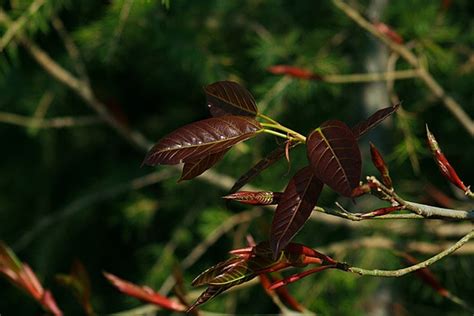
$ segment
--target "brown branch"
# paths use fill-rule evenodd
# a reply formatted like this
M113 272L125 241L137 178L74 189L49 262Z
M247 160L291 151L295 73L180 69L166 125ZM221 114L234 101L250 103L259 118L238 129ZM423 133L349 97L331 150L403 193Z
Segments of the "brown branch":
M337 7L357 24L388 46L390 49L398 54L412 66L418 70L418 76L425 84L430 91L436 96L443 101L444 105L461 124L468 132L471 137L474 136L474 123L467 113L463 109L460 104L447 94L420 62L416 55L411 52L405 45L398 44L382 33L378 30L356 10L341 0L332 0L333 4Z
M95 116L73 117L59 117L47 119L37 118L19 115L11 113L4 112L0 112L0 122L3 123L17 125L27 127L40 128L44 129L51 128L65 128L83 126L87 126L93 124L97 124L103 122L99 118Z
M392 189L390 189L385 186L373 176L367 177L367 181L376 185L379 191L386 196L386 199L392 202L395 202L404 207L404 209L408 210L425 218L446 219L467 220L474 221L474 210L468 211L449 209L431 206L407 201L402 198Z
M34 0L24 14L14 22L10 23L7 30L4 34L0 40L0 54L4 50L13 38L20 33L25 25L29 18L33 15L45 4L45 0ZM3 13L1 18L4 19L6 15Z

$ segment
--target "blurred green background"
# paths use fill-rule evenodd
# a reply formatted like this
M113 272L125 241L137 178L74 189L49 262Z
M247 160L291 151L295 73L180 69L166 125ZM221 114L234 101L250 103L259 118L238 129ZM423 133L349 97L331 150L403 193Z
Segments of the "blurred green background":
M25 34L62 66L76 74L76 65L51 21L59 18L81 54L94 93L116 120L155 141L180 126L209 116L202 87L218 80L236 80L248 88L256 98L261 111L305 135L327 119L340 119L352 125L377 109L393 103L385 82L341 84L300 80L272 75L265 69L278 63L299 66L323 75L384 72L393 55L328 1L249 0L245 1L100 1L46 0L33 14L26 13L33 1L7 0L0 2L12 21L26 16L19 33ZM52 290L65 315L81 315L81 309L70 292L55 281L55 274L68 272L73 261L78 258L90 273L92 288L92 303L98 315L130 310L142 304L115 291L101 275L103 270L158 290L195 247L235 214L252 209L233 204L228 208L220 198L229 188L198 179L176 184L180 172L170 167L140 167L145 152L131 145L106 123L95 119L97 114L74 92L42 69L14 37L0 55L0 133L2 140L0 172L0 238L37 272L44 285ZM385 155L398 193L409 200L444 206L467 207L459 193L442 178L424 143L425 123L429 124L449 159L467 184L474 182L472 138L421 81L413 78L395 81L394 91L403 102L404 111L360 141L365 158L363 175L375 174L368 159L368 140L373 141ZM399 33L424 66L469 115L474 115L474 1L407 1L362 0L348 2L374 21L383 21ZM362 277L329 270L288 286L292 294L307 308L322 315L470 315L411 275L394 279ZM402 250L408 242L421 241L436 244L458 240L463 230L454 228L449 235L440 233L443 223L414 221L348 223L321 215L322 221L309 221L295 240L320 249L334 243L381 236L395 241ZM263 211L263 215L233 227L210 246L198 261L183 272L188 290L196 274L227 257L227 250L245 245L245 235L250 232L257 241L266 240L273 212ZM471 304L474 291L473 254L464 253L447 258L431 267L444 286ZM234 313L278 313L278 309L258 284L246 289L222 295L202 307L207 311ZM278 144L272 136L262 136L233 148L213 170L236 179ZM360 267L394 269L404 265L388 250L348 247L331 255ZM291 176L307 161L303 147L293 150L290 171L284 159L256 178L253 185L269 190L282 190ZM0 278L0 315L37 315L41 311L35 302ZM326 189L318 204L333 208L335 200L355 211L370 210L382 205L374 197L353 203ZM90 124L59 129L42 127L28 122L28 117L65 117L92 118ZM134 181L157 170L164 179L138 188ZM22 115L25 125L9 124L7 113ZM400 58L395 65L398 70L411 68ZM8 31L4 23L0 23L2 38ZM420 259L429 257L430 253L413 253ZM446 197L434 192L434 188L443 191Z

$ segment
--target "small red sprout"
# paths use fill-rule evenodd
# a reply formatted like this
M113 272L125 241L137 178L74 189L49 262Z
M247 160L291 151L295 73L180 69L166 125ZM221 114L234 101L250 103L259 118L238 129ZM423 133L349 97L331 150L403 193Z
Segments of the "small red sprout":
M14 285L23 290L32 297L42 306L44 310L56 316L62 316L62 312L57 305L54 298L49 290L45 290L32 270L27 264L21 262L13 252L13 251L4 244L0 242L0 275L2 275Z
M186 310L186 307L180 303L172 300L154 291L150 288L146 286L139 286L124 280L110 273L104 272L104 276L121 292L129 296L134 297L142 301L150 303L161 307L168 310L173 311L182 312Z
M470 189L462 182L454 168L452 167L439 146L437 141L434 136L430 131L426 125L427 138L429 146L433 155L434 159L438 166L443 176L456 186L462 190L467 194L470 192Z

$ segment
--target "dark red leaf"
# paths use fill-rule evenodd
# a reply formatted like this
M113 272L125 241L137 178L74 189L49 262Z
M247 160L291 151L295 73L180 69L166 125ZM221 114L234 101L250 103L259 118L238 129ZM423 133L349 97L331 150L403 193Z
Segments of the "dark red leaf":
M465 192L467 192L469 189L462 181L455 170L451 165L441 150L434 136L430 131L426 125L426 129L428 142L434 158L443 176L456 186Z
M397 104L390 107L387 107L377 111L368 118L360 122L352 127L352 131L355 137L355 138L359 138L366 133L371 129L375 127L398 109L400 104Z
M262 128L260 124L255 120L251 118L242 116L223 116L221 117L208 119L189 124L178 129L163 138L150 150L145 158L144 163L152 166L160 164L177 164L183 162L192 162L213 154L223 151L238 143L248 139L256 135Z
M210 284L213 279L217 276L223 274L227 270L233 266L241 262L245 261L248 257L235 257L219 263L216 265L209 268L204 271L192 281L192 286L200 286L206 284Z
M382 156L378 150L373 143L370 142L370 146L371 158L374 165L380 173L382 177L382 180L383 184L389 188L392 188L392 181L387 167Z
M251 191L238 191L238 192L222 197L225 199L236 201L244 204L257 205L267 205L278 204L282 193L278 192L266 191L259 191L255 192Z
M212 115L212 116L217 117L225 115L238 115L254 117L256 116L258 111L255 100L249 91L237 83L230 81L219 81L207 86L204 88L207 98L207 104Z
M154 304L168 310L175 311L185 311L186 307L179 302L173 301L166 297L158 293L154 292L151 288L139 286L135 284L126 281L112 274L104 272L104 275L109 281L112 284L121 292L129 296L134 297L142 301Z
M351 196L352 190L358 186L361 173L361 156L357 141L349 127L341 121L332 120L325 122L308 136L307 141L307 154L313 174L324 183L343 196Z
M404 41L402 37L395 31L389 26L387 24L380 22L376 22L378 23L374 23L375 28L380 32L385 35L393 41L399 44L403 44Z
M218 152L207 156L195 161L187 162L184 165L181 176L178 182L192 179L200 175L220 161L221 159L226 153L230 149L225 149L224 151Z
M327 269L336 268L336 265L326 265L322 266L310 269L297 274L292 275L282 280L276 282L272 284L269 288L271 290L276 290L283 286L297 281L309 275L323 271Z
M265 157L262 159L237 180L233 187L231 189L229 193L230 194L234 193L241 189L244 185L248 183L257 176L264 170L269 167L282 158L285 154L285 152L290 150L300 143L291 142L288 146L282 146L278 147L271 152Z
M275 258L283 248L285 248L292 239L302 227L310 215L316 204L323 186L322 182L318 180L311 170L312 169L308 166L298 171L289 182L284 192L276 209L273 220L271 229L270 238L271 247Z
M272 66L267 69L270 73L280 75L287 75L291 77L308 80L323 80L323 77L310 71L309 70L293 66L287 65L276 65Z

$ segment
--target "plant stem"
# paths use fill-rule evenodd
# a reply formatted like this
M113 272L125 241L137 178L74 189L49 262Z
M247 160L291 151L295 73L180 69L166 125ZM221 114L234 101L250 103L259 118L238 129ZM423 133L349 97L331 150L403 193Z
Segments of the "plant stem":
M280 124L275 120L261 113L257 113L257 116L274 124L280 125L282 124Z
M284 126L278 123L274 124L268 123L261 123L262 126L267 127L273 128L287 133L291 135L295 138L299 140L300 142L305 143L306 141L306 137Z
M281 133L273 130L267 129L263 129L263 132L266 133L274 135L291 141L297 139L286 134Z
M429 266L452 253L467 243L470 239L474 237L474 230L473 230L462 238L457 242L447 249L436 255L424 261L412 266L406 268L395 270L370 270L354 267L349 267L348 271L361 275L377 276L382 277L399 277L409 273Z

